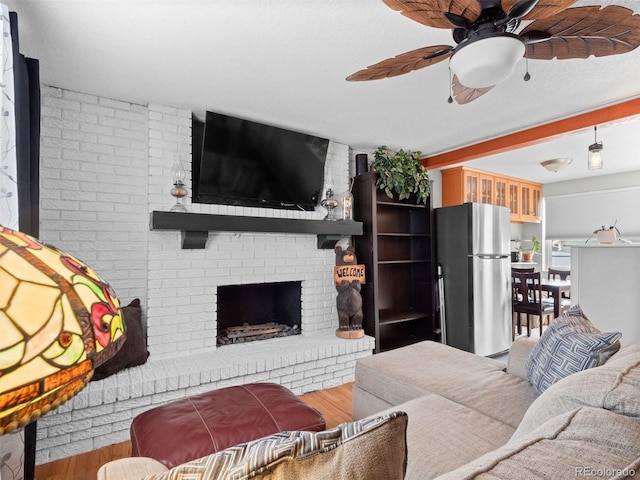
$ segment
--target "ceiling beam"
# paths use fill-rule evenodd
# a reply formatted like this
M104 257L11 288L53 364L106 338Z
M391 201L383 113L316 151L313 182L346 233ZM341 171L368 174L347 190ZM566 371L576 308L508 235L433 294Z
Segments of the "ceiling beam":
M423 157L420 162L428 169L439 169L450 165L468 161L544 142L552 138L564 135L568 133L636 115L640 115L640 97L622 103L606 107L542 125L518 132L489 140L472 145L429 157Z

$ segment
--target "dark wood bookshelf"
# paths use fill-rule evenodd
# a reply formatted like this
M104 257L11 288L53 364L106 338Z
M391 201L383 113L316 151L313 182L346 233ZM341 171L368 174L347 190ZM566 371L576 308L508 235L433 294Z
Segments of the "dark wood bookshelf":
M435 339L435 274L432 232L432 211L429 200L426 205L410 200L399 201L390 198L375 186L376 175L370 172L355 177L353 186L354 202L354 218L364 224L363 235L354 239L358 262L365 265L367 282L362 288L364 327L366 333L376 339L376 353L428 339Z

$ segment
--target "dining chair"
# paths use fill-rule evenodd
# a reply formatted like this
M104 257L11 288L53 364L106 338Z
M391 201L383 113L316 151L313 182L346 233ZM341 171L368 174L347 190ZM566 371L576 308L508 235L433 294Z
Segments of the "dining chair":
M514 324L513 333L514 339L516 328L519 336L522 332L521 314L526 315L527 336L531 336L532 324L531 317L538 317L539 334L542 335L544 319L548 319L547 324L553 317L554 308L552 304L543 303L541 283L541 276L540 272L531 272L527 273L517 272L512 269L512 312Z
M534 273L535 269L535 267L511 267L512 272L523 273Z
M566 281L570 275L570 270L566 269L558 269L551 267L548 270L548 279L553 280L559 280ZM569 309L571 305L570 297L570 293L562 293L561 298L560 309L560 313L561 313ZM547 298L543 300L545 303L549 303L553 304L554 300L552 293L549 293Z
M566 281L570 275L570 270L568 269L558 269L551 267L549 267L548 272L548 279L553 280L559 280Z

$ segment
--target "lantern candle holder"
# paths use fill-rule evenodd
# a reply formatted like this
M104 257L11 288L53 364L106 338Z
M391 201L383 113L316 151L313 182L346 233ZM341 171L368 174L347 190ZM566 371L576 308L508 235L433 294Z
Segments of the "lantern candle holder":
M182 202L182 200L188 193L184 183L186 176L186 172L182 164L181 158L177 156L174 161L172 168L173 187L170 191L171 195L176 198L176 203L169 210L173 212L186 212L188 211L186 207Z

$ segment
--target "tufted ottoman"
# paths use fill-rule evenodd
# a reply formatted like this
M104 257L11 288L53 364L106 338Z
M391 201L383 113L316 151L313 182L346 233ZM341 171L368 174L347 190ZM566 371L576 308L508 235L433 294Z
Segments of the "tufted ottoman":
M135 417L130 428L132 447L132 456L151 457L170 468L188 461L202 457L229 447L278 432L297 430L320 431L325 430L325 421L320 413L307 405L287 388L274 383L255 383L214 390L174 401L147 411Z

